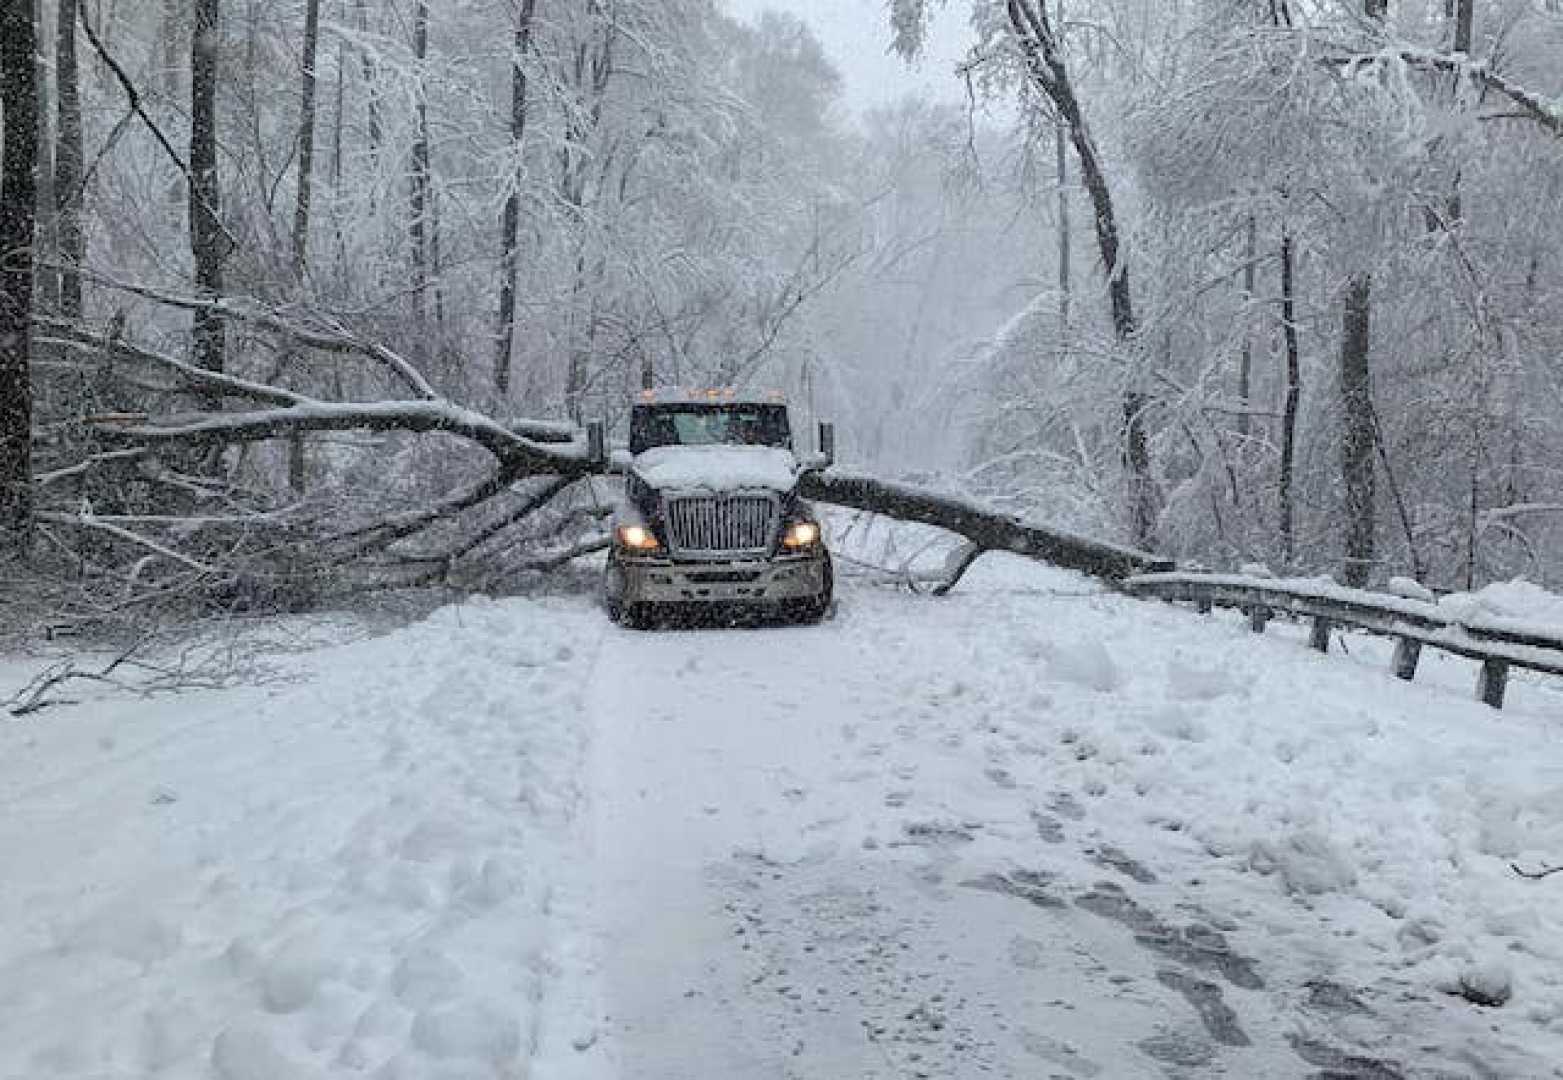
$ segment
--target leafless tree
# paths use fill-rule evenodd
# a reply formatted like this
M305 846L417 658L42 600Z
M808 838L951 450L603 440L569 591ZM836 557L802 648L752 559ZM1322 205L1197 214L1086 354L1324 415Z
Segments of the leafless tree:
M32 524L31 463L32 407L30 364L38 151L36 32L33 0L4 0L0 5L0 104L4 120L4 144L0 167L0 294L0 535L10 547L26 548Z

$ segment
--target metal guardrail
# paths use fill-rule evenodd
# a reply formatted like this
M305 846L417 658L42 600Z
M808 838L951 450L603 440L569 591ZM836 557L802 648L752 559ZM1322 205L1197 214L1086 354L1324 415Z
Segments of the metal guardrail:
M1248 615L1253 632L1262 633L1270 619L1281 613L1312 621L1310 644L1316 651L1327 652L1332 628L1348 627L1396 640L1392 671L1407 682L1414 678L1424 645L1480 662L1476 697L1493 708L1502 708L1511 667L1563 676L1563 629L1555 632L1499 619L1465 621L1441 610L1435 603L1322 582L1201 573L1156 573L1129 577L1121 586L1129 594L1172 602L1192 602L1204 613L1218 607L1241 610Z

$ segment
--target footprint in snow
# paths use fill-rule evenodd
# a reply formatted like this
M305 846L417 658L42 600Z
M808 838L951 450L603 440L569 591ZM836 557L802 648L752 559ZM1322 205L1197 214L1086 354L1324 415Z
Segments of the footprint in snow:
M990 781L1001 789L1012 790L1016 788L1017 783L1011 773L1006 769L995 766L985 770L985 775Z
M1086 812L1070 792L1056 792L1049 801L1048 808L1060 817L1077 822L1085 818Z

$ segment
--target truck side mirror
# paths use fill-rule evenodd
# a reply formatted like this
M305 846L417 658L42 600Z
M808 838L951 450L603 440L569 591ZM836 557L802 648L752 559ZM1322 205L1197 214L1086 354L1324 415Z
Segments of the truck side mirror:
M835 428L833 423L826 421L821 421L818 425L818 454L821 468L829 468L835 463Z
M606 448L605 425L602 420L592 420L586 425L587 447L587 455L589 464L596 469L605 469L608 464L608 460Z

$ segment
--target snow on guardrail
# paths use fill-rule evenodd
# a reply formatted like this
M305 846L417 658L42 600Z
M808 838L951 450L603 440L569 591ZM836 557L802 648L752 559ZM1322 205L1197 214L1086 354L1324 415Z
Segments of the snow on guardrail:
M1456 594L1439 600L1346 587L1324 578L1279 579L1255 575L1191 572L1139 574L1124 581L1123 588L1129 594L1175 602L1193 602L1204 612L1216 606L1245 611L1255 632L1263 632L1266 622L1279 612L1313 620L1311 643L1316 650L1327 651L1331 629L1342 625L1397 640L1393 668L1397 676L1408 681L1414 678L1422 646L1429 646L1481 662L1477 697L1494 708L1502 707L1510 667L1563 676L1563 625L1503 614L1482 594ZM1563 611L1563 600L1557 600L1557 610Z

